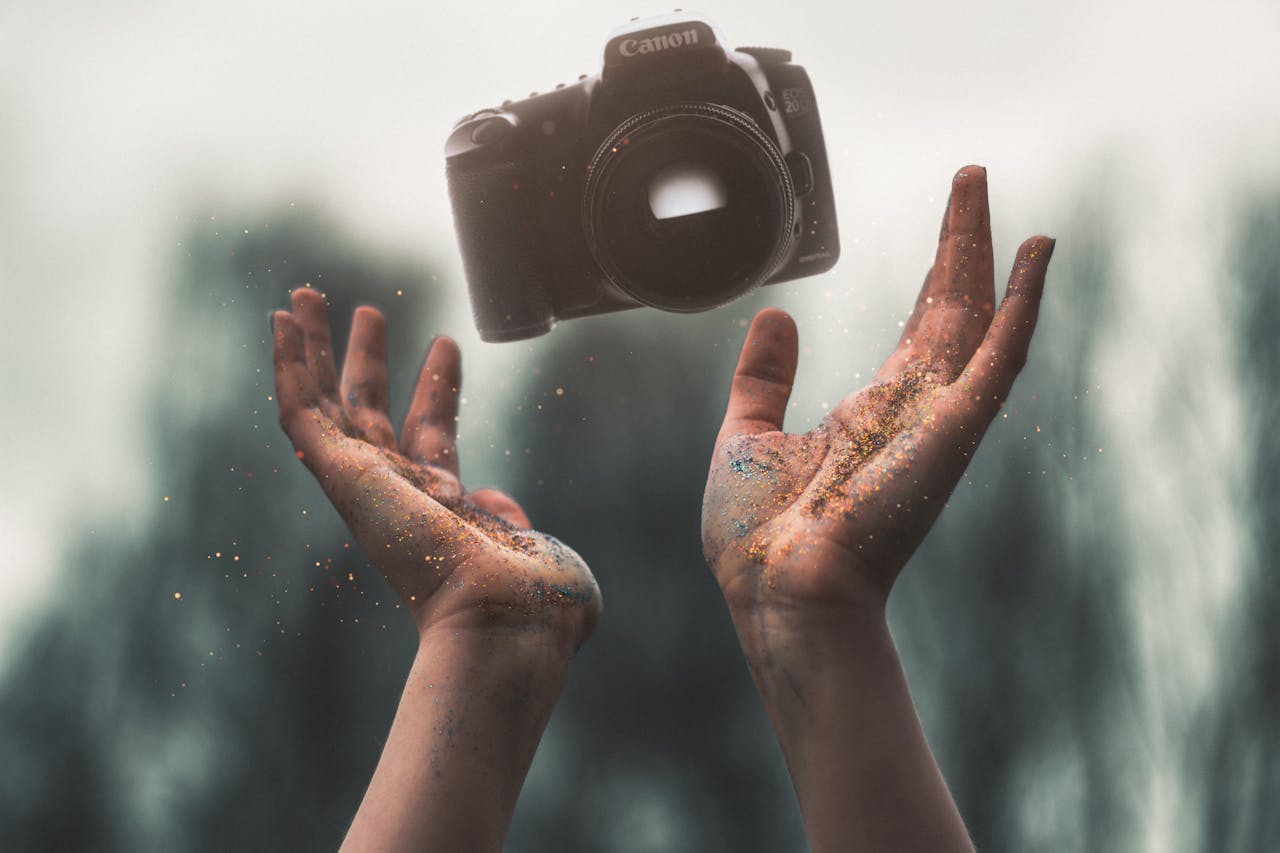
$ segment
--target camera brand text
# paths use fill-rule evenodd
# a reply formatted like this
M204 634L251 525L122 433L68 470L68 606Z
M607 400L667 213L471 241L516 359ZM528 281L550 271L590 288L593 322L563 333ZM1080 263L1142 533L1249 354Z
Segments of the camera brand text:
M698 43L698 31L693 28L686 31L659 35L638 39L629 38L622 41L619 46L620 53L625 57L631 57Z

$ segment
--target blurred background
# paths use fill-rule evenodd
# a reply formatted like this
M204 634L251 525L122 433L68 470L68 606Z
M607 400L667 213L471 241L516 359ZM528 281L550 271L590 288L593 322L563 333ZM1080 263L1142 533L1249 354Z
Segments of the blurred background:
M629 18L668 10L631 4L252 2L0 2L0 356L6 367L0 531L0 844L5 851L316 850L337 847L373 769L413 652L413 627L291 451L275 420L266 314L307 282L330 295L341 340L354 305L373 302L391 316L393 409L401 414L419 358L435 333L457 336L466 357L460 452L467 486L499 485L591 563L606 596L605 621L579 657L529 777L506 847L511 851L803 851L803 832L785 768L699 548L698 517L705 468L745 324L756 308L777 303L797 316L803 356L787 428L802 431L870 376L896 340L930 260L952 172L970 161L988 166L998 265L1006 270L1022 237L1047 232L1059 240L1029 368L891 602L891 621L928 734L980 850L996 851L1265 851L1280 848L1280 541L1276 387L1280 384L1280 10L1271 2L1157 2L836 4L709 0L699 7L736 43L789 47L814 79L834 174L844 256L831 274L768 288L734 305L690 318L645 311L568 322L531 343L481 344L471 323L443 178L442 141L458 116L595 70L607 32Z

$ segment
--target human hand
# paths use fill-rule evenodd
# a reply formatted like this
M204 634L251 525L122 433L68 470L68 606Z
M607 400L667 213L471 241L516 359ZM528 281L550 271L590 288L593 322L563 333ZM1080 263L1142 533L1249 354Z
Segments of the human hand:
M323 296L300 288L292 293L292 310L273 314L275 378L281 423L302 460L313 473L369 558L404 601L419 630L419 649L376 771L346 838L343 850L499 850L524 778L566 676L570 656L593 632L600 613L600 595L589 569L575 553L551 537L530 530L527 516L513 499L495 490L466 491L461 484L455 443L461 356L454 341L442 337L431 346L398 440L389 420L384 317L369 306L356 309L340 380L333 355Z
M512 498L492 488L467 493L460 481L455 439L461 371L458 346L447 337L435 340L423 367L398 441L389 419L384 317L366 305L355 312L341 378L336 369L323 295L302 287L292 293L292 310L273 314L275 376L281 426L371 560L403 600L423 636L433 629L465 630L549 629L564 635L575 648L591 636L600 615L600 594L589 569L577 554L553 538L532 530L526 514Z
M899 343L870 386L843 399L816 428L798 436L780 432L797 364L797 330L790 316L774 308L759 312L748 332L734 377L725 420L716 442L704 500L702 525L705 556L735 614L763 608L790 610L871 605L882 609L896 577L937 517L1026 360L1054 241L1034 236L1020 247L1003 301L995 311L992 250L985 169L968 166L955 175L934 261Z
M758 314L746 336L712 461L702 510L705 558L722 588L751 670L790 769L813 851L897 850L971 851L973 847L920 727L885 617L885 604L896 577L938 515L1025 362L1054 241L1034 236L1020 247L1003 301L996 310L985 170L968 166L955 176L934 262L897 347L869 386L840 402L818 427L798 436L780 431L797 364L797 330L789 315L772 308Z

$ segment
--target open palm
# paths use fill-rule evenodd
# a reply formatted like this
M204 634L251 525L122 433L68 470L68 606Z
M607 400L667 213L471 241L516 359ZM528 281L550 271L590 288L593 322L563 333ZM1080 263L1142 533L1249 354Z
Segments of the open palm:
M1030 238L1019 250L1004 299L995 311L992 251L985 170L967 166L954 179L935 259L899 344L868 387L842 400L816 429L796 436L780 431L798 359L797 331L790 317L775 308L760 312L749 329L733 382L726 416L713 455L703 507L703 538L706 557L732 607L836 605L886 599L893 582L938 515L1026 359L1053 242L1045 237Z
M405 602L422 632L431 627L555 627L569 630L580 644L594 630L600 611L599 591L588 568L576 553L551 537L532 531L526 514L512 498L494 489L467 492L460 483L456 443L456 426L461 375L459 350L452 340L440 337L433 345L424 364L399 439L389 421L384 317L372 307L356 309L341 378L336 369L323 295L309 289L297 289L292 296L292 312L278 311L273 315L275 376L280 419L299 456L318 480L370 559Z

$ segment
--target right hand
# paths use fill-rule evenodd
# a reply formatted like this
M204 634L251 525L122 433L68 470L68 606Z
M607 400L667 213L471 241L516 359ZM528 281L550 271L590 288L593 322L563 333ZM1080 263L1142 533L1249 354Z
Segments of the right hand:
M725 421L716 443L703 506L703 541L707 559L735 615L763 610L841 615L856 607L882 611L895 578L934 522L1006 397L1027 356L1054 241L1034 236L1020 247L1003 301L995 311L992 251L985 169L967 166L955 175L934 262L899 343L870 386L843 399L818 427L798 436L780 431L797 364L798 337L792 318L774 308L759 313L748 331L732 386Z

